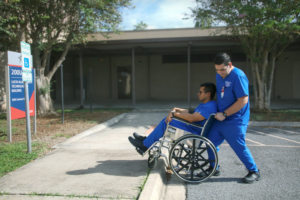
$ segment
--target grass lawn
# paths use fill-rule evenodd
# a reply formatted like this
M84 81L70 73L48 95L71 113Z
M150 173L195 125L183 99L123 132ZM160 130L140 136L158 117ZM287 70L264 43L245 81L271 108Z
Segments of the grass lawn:
M250 121L271 121L290 122L300 122L300 110L273 110L270 112L266 112L256 111L251 109L250 116Z
M31 154L27 153L27 142L18 142L16 143L0 143L0 177L7 173L16 169L36 159L39 155L43 155L47 148L45 144L38 142L33 142L32 145L32 152Z

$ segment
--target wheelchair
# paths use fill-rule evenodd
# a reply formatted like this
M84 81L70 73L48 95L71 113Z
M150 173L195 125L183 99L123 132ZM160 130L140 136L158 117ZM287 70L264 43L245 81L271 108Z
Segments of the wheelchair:
M165 158L168 166L177 177L182 180L189 183L199 183L204 181L210 178L214 174L216 169L218 165L218 158L217 151L214 145L206 137L215 119L215 114L212 114L206 122L203 127L198 124L192 123L176 117L173 117L173 119L187 124L194 127L202 128L201 134L197 135L190 133L184 131L168 124L163 137L144 152L137 148L137 151L143 156L147 154L149 155L148 160L148 167L151 169L155 168L158 160L161 156ZM210 174L204 172L209 168L210 162L214 162L215 164L213 169ZM215 158L213 160L209 160L207 150L211 149L213 153ZM168 153L168 157L162 153L162 148L166 148ZM202 172L207 175L201 177L196 175Z

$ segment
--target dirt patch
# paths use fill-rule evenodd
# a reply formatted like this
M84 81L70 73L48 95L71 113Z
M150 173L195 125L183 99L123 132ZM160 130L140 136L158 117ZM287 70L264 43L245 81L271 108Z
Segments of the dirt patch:
M91 113L87 110L82 110L66 112L64 115L64 124L62 124L62 117L60 112L58 115L51 115L43 117L37 117L37 133L32 135L32 141L38 141L46 144L49 150L53 146L66 140L67 139L85 131L97 125L106 121L123 113L130 112L130 109L126 109L110 110L103 109L99 110L96 110ZM12 121L12 142L16 142L27 141L26 126L26 122L25 118ZM6 120L1 117L0 142L7 142L6 124ZM31 132L33 129L32 122L31 124ZM31 122L34 120L31 118Z

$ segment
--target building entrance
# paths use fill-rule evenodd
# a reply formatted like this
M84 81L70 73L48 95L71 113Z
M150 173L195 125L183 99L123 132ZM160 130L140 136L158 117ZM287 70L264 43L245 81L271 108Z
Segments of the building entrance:
M118 67L118 99L132 99L131 86L131 67Z

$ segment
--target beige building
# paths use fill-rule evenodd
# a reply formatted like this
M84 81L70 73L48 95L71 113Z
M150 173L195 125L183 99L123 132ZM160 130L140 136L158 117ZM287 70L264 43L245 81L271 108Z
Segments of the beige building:
M91 36L89 42L76 50L70 50L64 62L64 96L65 102L79 104L88 103L91 97L94 104L110 105L123 103L134 106L142 101L186 101L188 106L193 101L197 101L197 93L200 83L207 82L215 82L215 73L213 62L215 55L221 52L226 52L231 55L233 64L245 72L250 82L250 96L253 91L251 70L246 58L241 49L239 41L229 37L221 37L211 36L213 29L203 30L196 28L151 30L137 31L126 31L120 34L111 34L109 39L104 38L101 34ZM272 93L272 99L300 99L300 83L299 79L300 73L300 41L290 45L277 60ZM60 71L59 69L54 78L56 80L52 94L53 99L59 102L61 98ZM80 83L80 77L84 81Z

